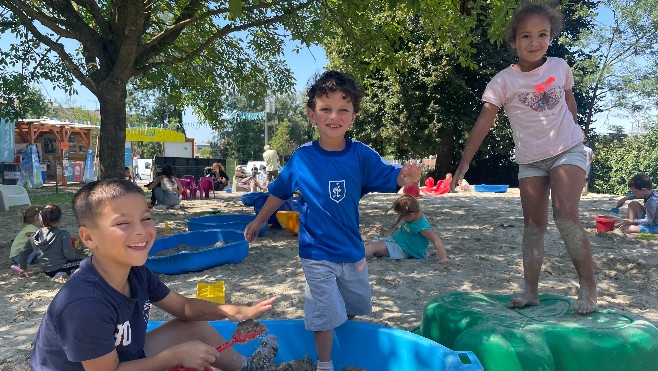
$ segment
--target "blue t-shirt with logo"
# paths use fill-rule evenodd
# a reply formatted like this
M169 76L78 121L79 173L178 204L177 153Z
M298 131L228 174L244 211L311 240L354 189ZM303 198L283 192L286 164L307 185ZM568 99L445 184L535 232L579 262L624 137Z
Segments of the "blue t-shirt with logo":
M268 191L278 198L286 200L296 191L301 192L299 238L299 256L306 259L323 260L339 263L354 263L364 259L365 253L359 229L359 219L358 208L361 197L369 192L397 192L397 179L400 169L400 165L393 165L383 160L379 154L371 148L360 142L347 139L345 147L342 151L327 151L321 148L317 141L307 143L297 149L276 180L269 185Z
M131 294L130 299L109 285L100 275L92 264L93 257L84 260L80 267L62 287L49 306L41 322L29 366L34 370L83 370L81 361L94 359L105 355L116 349L120 362L144 358L144 347L147 323L149 318L151 303L157 302L165 298L170 291L153 272L144 266L132 267L128 277Z

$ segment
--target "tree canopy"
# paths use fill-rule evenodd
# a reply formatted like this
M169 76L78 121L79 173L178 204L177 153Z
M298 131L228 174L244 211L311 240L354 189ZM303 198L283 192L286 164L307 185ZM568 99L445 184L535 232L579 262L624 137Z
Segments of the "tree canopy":
M100 147L100 178L119 177L123 174L122 154L125 138L127 85L131 83L146 89L158 89L185 105L193 106L197 114L210 124L218 123L225 109L225 96L238 94L256 102L268 92L286 92L292 88L292 74L282 59L286 39L300 40L304 44L316 43L338 33L347 36L345 41L372 63L395 68L406 63L399 55L386 53L391 41L404 42L404 29L394 22L384 29L369 28L393 9L409 14L419 14L422 26L435 31L435 42L464 64L469 64L473 27L483 4L488 4L489 37L498 38L510 7L507 1L394 0L361 2L293 0L251 1L236 0L214 1L132 1L112 2L85 0L70 2L0 0L4 12L0 13L0 31L14 33L17 45L27 48L40 58L31 67L36 77L49 79L68 89L76 79L99 99L101 114ZM1 51L0 60L14 61L19 58L14 48Z

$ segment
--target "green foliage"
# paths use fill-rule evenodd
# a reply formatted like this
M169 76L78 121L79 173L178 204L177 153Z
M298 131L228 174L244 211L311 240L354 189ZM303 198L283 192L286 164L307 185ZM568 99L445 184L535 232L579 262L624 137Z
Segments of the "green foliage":
M142 157L140 158L153 159L157 156L162 156L164 152L163 143L155 142L134 142L133 145L133 151L140 151Z
M384 155L391 155L398 159L422 158L434 155L437 160L436 168L430 175L440 178L447 172L454 170L473 124L476 120L482 106L481 97L486 85L495 74L516 61L515 53L506 46L501 46L504 24L516 5L514 2L498 3L479 3L468 4L471 12L463 15L464 23L457 26L460 39L446 41L444 31L428 26L445 15L429 20L427 16L398 8L377 14L368 29L357 29L358 38L367 38L372 34L385 34L389 43L379 51L389 59L404 61L399 65L391 65L388 61L369 57L360 52L355 54L352 46L343 42L350 34L330 39L325 43L331 67L352 72L364 85L367 92L363 107L350 135L372 146ZM494 126L476 154L467 176L473 183L517 184L517 166L512 159L513 143L509 124L502 110ZM564 32L569 36L589 24L582 19L582 14L568 4L564 10L570 25ZM556 41L549 50L550 55L564 57L570 52ZM451 19L455 12L454 5L436 3L427 6L437 6L448 10L445 19ZM468 55L471 60L467 63L454 54L457 48L461 48L460 56ZM497 25L496 31L491 29L491 24ZM459 32L468 32L465 37Z
M276 125L276 130L269 143L272 147L284 159L290 157L296 148L305 143L313 139L313 129L307 119L305 105L298 96L291 94L277 97L276 104L275 121L279 123Z
M315 42L320 36L317 20L321 13L318 1L273 0L265 4L255 4L239 0L207 1L135 1L107 2L103 1L53 2L14 0L0 0L0 5L5 11L0 16L0 32L5 40L12 40L8 48L0 51L0 70L12 68L26 61L22 66L28 83L42 79L52 80L57 87L70 91L75 78L98 98L101 110L100 178L120 177L123 173L123 148L125 140L127 85L132 83L145 90L157 90L172 99L176 107L192 106L197 114L209 123L220 122L226 107L226 97L236 94L256 101L270 91L278 94L292 89L293 80L291 71L282 59L286 38L303 39L305 43Z
M212 150L208 147L204 147L199 150L199 157L202 158L213 158L212 155Z
M20 118L41 118L47 113L47 105L44 97L41 91L29 85L29 82L23 74L3 72L0 69L0 117L13 121Z
M654 68L658 47L655 41L658 37L658 1L654 0L631 1L623 0L606 0L596 3L601 14L598 21L592 21L589 27L579 28L578 33L565 36L560 40L573 51L575 91L582 96L582 105L579 101L580 124L588 131L594 120L594 116L598 113L616 110L635 118L652 112L658 93L658 71ZM579 10L594 19L592 2L582 2L589 5Z
M398 19L399 13L389 14L395 23L404 25L406 37L393 52L406 59L405 69L394 70L372 65L358 54L352 54L348 45L330 42L327 51L333 67L361 73L357 77L363 84L367 92L361 112L349 136L367 143L384 155L403 160L436 156L438 165L430 175L441 178L455 167L469 132L481 109L481 94L493 75L513 62L513 56L507 48L484 42L474 45L473 63L483 67L476 69L462 67L448 51L437 44L434 30L422 28L420 18ZM512 147L511 132L503 115L483 144L469 173L470 178L492 179L491 166L496 165L497 169L495 176L514 179L515 166L511 158ZM479 28L472 30L473 35L486 39L485 21L482 17Z
M621 136L617 133L596 137L591 141L593 150L596 157L592 165L591 174L593 181L592 190L599 193L624 194L628 192L627 182L634 175L641 172L646 174L654 180L654 185L658 178L658 125L654 125L646 134L637 135Z
M252 120L248 119L236 120L225 118L219 123L218 136L222 139L219 143L219 151L226 155L221 158L233 158L239 163L245 163L251 160L261 160L263 151L265 123L264 120ZM233 97L229 103L229 109L247 112L261 112L263 109L263 102L258 102L248 101L243 97Z

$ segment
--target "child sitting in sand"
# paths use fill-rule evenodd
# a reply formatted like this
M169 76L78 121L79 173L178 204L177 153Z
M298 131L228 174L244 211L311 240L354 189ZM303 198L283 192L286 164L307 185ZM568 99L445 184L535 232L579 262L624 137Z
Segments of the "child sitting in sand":
M37 232L42 225L39 215L41 208L38 206L29 206L26 210L19 213L20 220L23 225L23 227L15 237L12 243L9 257L12 263L16 265L20 264L19 254L32 235ZM31 264L35 262L38 255L38 253L33 253L28 255L27 264Z
M658 193L652 189L652 180L646 174L640 173L632 177L628 183L630 193L617 202L617 208L623 206L627 200L644 199L644 207L639 201L631 201L628 206L628 211L627 218L616 225L627 233L645 233L658 234Z
M365 250L366 258L375 257L381 257L385 256L391 259L406 259L413 258L422 259L426 258L428 245L431 240L436 249L439 263L447 263L446 251L438 235L433 231L431 226L426 218L422 213L418 201L413 197L409 195L403 195L396 200L391 208L387 212L392 210L399 216L393 228L394 229L400 226L395 233L391 236L376 239L373 241L365 243Z
M270 363L278 348L275 337L267 336L257 351L258 357L246 358L230 348L220 355L215 348L226 340L210 326L207 320L227 319L237 321L255 318L271 308L275 298L266 299L252 306L220 305L207 301L185 297L171 290L144 265L156 235L156 229L144 199L144 192L133 182L121 179L112 179L88 183L75 194L72 205L79 227L80 239L94 254L82 262L79 269L62 287L49 306L41 322L30 360L30 370L113 370L117 369L154 370L165 370L179 365L200 370L211 366L226 370L265 369L262 365L253 364L255 359ZM152 304L177 318L149 332L145 332Z
M25 244L19 255L19 264L21 269L26 270L30 254L37 253L38 255L37 259L43 272L48 276L52 278L65 278L78 268L81 260L77 255L73 247L71 236L69 232L58 227L61 221L62 212L59 206L52 204L47 204L39 213L42 226Z

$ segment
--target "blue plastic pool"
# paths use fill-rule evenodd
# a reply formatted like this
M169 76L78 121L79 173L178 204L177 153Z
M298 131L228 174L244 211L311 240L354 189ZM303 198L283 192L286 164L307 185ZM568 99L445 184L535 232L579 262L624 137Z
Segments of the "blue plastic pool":
M335 370L339 370L346 366L359 367L374 371L425 371L438 370L461 371L478 371L483 369L480 363L472 352L453 351L433 341L406 331L363 322L348 321L335 330L332 357ZM302 358L307 355L315 362L317 358L312 332L305 330L303 320L260 320L269 329L268 333L277 335L279 342L279 353L275 359L276 363L287 362ZM212 326L220 332L226 339L230 338L237 324L227 321L212 321ZM245 355L250 355L257 347L258 339L249 343L234 346L237 351ZM163 323L151 320L148 324L148 331Z
M249 245L245 239L242 230L205 230L199 231L179 233L164 237L157 238L149 252L149 256L145 265L157 274L181 274L208 269L219 265L236 263L240 262L248 255ZM182 251L174 254L163 256L150 256L162 251L176 248L183 244L192 247L205 247L213 245L221 241L224 245L195 251Z
M211 229L218 229L239 230L244 231L247 225L256 218L256 214L221 214L219 215L204 216L187 219L188 231L197 231ZM259 231L259 236L264 235L267 231L268 227L267 222Z
M475 185L473 189L477 192L489 192L502 193L506 193L508 189L508 185L490 185L483 184L479 185Z

